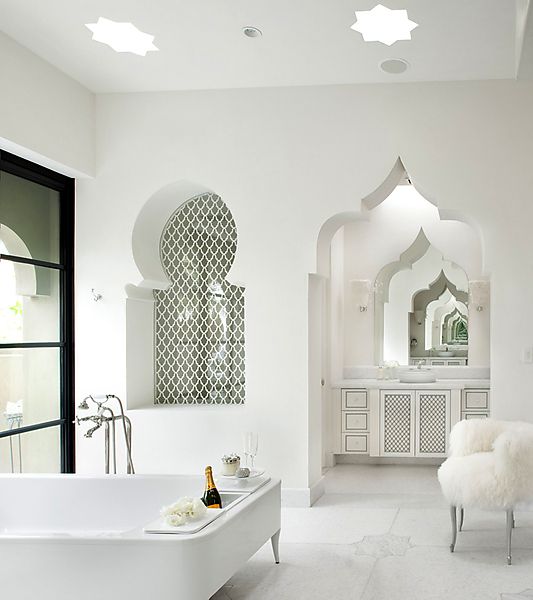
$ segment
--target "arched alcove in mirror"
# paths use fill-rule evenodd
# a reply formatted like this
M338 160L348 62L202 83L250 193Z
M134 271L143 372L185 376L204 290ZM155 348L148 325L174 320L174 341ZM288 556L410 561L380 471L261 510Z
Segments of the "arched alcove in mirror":
M447 366L450 361L453 366L466 366L468 359L468 339L456 340L442 335L443 318L459 306L465 315L465 323L468 318L468 278L466 272L458 265L446 259L438 249L431 245L422 231L412 245L420 245L421 237L428 242L422 256L417 257L412 246L402 256L411 255L413 261L402 264L401 260L388 265L381 270L375 281L375 308L376 330L383 330L383 340L376 339L375 344L378 354L378 361L389 362L393 361L403 365L434 362L440 366Z
M489 366L489 321L490 295L489 278L484 269L483 242L479 228L471 218L454 209L455 199L428 199L419 192L416 180L407 171L399 158L384 182L350 211L332 216L321 228L317 248L317 272L327 279L329 302L329 370L333 379L343 377L353 367L379 365L386 361L393 361L406 365L416 359L440 366L454 365ZM450 290L454 285L461 297L455 296L455 305L464 318L444 336L443 330L445 314L440 314L440 335L429 335L424 329L410 336L410 328L418 330L428 322L426 315L421 319L423 292L438 281L442 271L447 278ZM402 313L396 307L396 297L401 297ZM460 338L452 337L459 332Z

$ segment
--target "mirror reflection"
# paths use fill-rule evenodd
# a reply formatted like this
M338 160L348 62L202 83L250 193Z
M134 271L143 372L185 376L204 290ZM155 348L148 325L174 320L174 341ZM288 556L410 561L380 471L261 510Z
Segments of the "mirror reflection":
M441 251L431 244L422 229L416 239L405 254L409 255L408 267L392 272L389 265L381 270L376 280L376 319L383 319L383 361L396 361L400 364L425 364L462 366L468 364L468 308L469 284L467 275L459 265L445 258ZM377 322L375 330L380 330Z

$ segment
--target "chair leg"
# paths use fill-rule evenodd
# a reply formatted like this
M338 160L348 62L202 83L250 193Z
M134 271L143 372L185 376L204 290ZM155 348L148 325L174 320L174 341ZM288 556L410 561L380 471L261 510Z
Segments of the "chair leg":
M510 565L512 564L512 550L511 546L512 540L512 531L514 524L514 514L512 509L508 509L506 512L506 518L507 540L507 564Z
M452 505L450 508L450 512L452 529L452 541L450 545L450 552L454 553L457 537L457 507Z
M464 520L464 509L462 506L460 509L460 517L458 531L461 532L463 528Z

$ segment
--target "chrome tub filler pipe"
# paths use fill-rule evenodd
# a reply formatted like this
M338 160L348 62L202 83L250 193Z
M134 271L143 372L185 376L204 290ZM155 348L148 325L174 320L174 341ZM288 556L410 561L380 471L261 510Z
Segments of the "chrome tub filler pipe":
M124 414L123 404L119 397L113 394L105 394L107 395L94 396L90 395L84 398L77 408L81 410L88 410L90 407L88 402L89 400L96 405L97 410L95 414L84 417L76 417L76 421L78 425L87 421L95 424L84 433L85 438L92 438L95 431L104 425L105 455L105 473L117 474L116 445L116 422L121 420L126 450L127 462L127 473L131 475L135 473L132 457L132 430L130 418ZM115 413L107 403L113 400L117 402L119 409L119 414Z

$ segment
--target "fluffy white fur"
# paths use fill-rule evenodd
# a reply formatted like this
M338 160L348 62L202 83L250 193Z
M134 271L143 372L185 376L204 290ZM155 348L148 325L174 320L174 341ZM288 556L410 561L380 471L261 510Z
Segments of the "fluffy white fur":
M438 472L439 481L444 495L452 505L467 507L477 507L487 509L506 509L533 502L533 425L529 423L500 421L489 419L463 420L456 424L450 434L450 445L449 458L443 463Z

